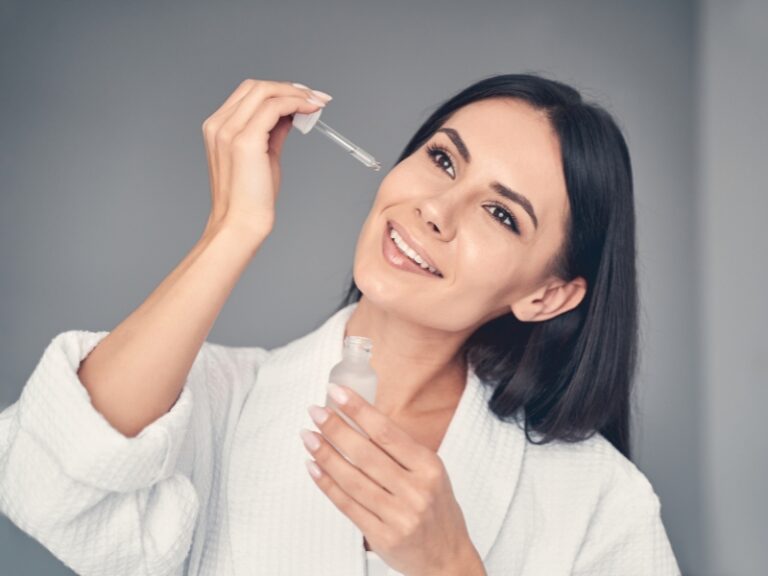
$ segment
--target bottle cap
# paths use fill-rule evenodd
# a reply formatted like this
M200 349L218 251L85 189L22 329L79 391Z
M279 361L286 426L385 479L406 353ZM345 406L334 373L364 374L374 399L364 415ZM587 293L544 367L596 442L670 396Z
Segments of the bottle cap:
M307 134L314 126L318 120L322 111L322 107L314 112L309 114L299 113L294 114L293 120L292 122L295 127L304 134Z

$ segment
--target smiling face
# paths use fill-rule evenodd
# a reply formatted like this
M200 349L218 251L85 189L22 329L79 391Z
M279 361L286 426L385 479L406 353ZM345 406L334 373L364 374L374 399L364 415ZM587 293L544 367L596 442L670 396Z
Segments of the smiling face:
M548 264L558 251L564 239L569 207L558 138L544 114L519 100L494 98L474 102L458 110L419 148L392 169L382 181L374 203L358 237L354 266L354 279L366 299L405 318L440 330L463 331L511 311L521 320L541 320L575 306L581 299L577 285L563 288L564 282L549 275ZM396 247L402 240L440 271L441 277L403 263L409 258ZM390 237L390 222L400 233L396 244Z

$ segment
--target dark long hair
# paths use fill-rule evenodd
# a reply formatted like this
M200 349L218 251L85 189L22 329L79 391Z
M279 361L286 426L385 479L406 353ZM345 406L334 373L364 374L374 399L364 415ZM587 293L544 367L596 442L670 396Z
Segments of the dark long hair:
M629 459L632 382L637 361L638 303L636 276L635 219L631 162L623 134L608 112L598 105L583 101L579 92L568 85L533 74L506 74L488 77L470 85L440 105L415 133L398 158L397 164L420 148L459 107L487 98L514 98L545 112L559 139L570 210L564 242L549 269L566 282L580 275L587 281L587 294L577 308L542 322L521 322L510 312L479 327L464 343L461 352L485 384L495 387L488 408L504 421L523 407L525 433L529 441L542 444L555 440L576 442L599 432ZM362 295L353 278L347 293L337 310L359 301Z

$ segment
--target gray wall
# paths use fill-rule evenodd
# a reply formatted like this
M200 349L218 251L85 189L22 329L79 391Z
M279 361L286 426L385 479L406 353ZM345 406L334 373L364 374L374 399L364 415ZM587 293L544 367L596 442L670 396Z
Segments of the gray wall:
M207 218L209 191L201 125L244 77L298 81L334 95L322 118L377 156L388 170L416 126L448 95L485 75L533 70L569 82L613 112L626 132L635 171L643 316L635 459L662 499L664 521L685 574L753 574L746 565L727 572L731 557L758 553L756 522L750 537L736 525L749 511L730 508L729 488L742 486L727 466L741 474L748 454L754 454L748 420L740 431L744 453L727 449L735 432L721 410L730 400L723 373L731 357L718 355L724 343L733 358L754 363L738 375L744 406L730 406L728 418L750 407L747 393L756 376L757 356L727 340L739 321L723 303L761 286L733 286L722 276L746 271L720 243L740 216L749 217L758 182L754 168L752 186L739 191L739 211L721 209L723 186L697 186L699 177L728 182L730 161L717 146L701 150L696 146L698 129L722 130L708 115L725 113L730 92L705 78L723 61L750 51L746 44L733 53L710 46L702 55L697 38L698 7L691 1L630 2L550 0L533 3L432 1L360 3L350 0L319 3L286 1L253 3L149 2L0 2L0 405L14 402L45 346L55 334L68 329L110 330L140 303L195 243ZM208 338L222 344L275 346L306 333L331 313L349 282L355 241L381 177L352 160L318 135L293 132L285 144L277 226L234 291ZM68 574L60 563L8 521L0 517L0 574ZM699 69L714 95L698 109ZM719 158L711 173L697 170L698 153ZM726 518L730 539L704 530ZM722 328L724 340L699 338ZM707 564L706 539L718 564ZM709 268L713 251L723 256ZM757 317L750 319L755 344Z
M699 243L702 255L699 281L702 288L701 313L704 323L701 341L702 379L705 395L702 429L704 496L708 513L707 530L709 573L749 575L768 574L768 496L768 459L764 423L768 392L763 363L768 356L768 307L765 300L768 272L765 231L768 199L764 168L768 151L768 35L768 3L761 0L722 1L707 0L700 15L702 31L699 122L701 130L698 140L701 220Z

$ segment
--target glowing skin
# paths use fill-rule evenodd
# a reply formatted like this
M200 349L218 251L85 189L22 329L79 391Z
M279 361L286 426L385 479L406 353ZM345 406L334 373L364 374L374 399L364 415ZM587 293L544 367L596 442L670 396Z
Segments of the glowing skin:
M448 423L465 384L466 370L456 358L460 346L482 323L511 311L522 321L542 321L574 308L582 299L587 286L581 277L568 282L546 275L546 266L562 244L569 210L558 139L543 114L525 103L507 98L478 101L456 111L443 125L457 130L470 153L470 162L465 161L448 135L440 131L385 176L358 238L354 260L354 279L364 295L348 323L345 335L365 335L374 341L372 364L379 377L376 407L406 428L436 444ZM393 267L382 248L388 220L394 220L425 250L444 278ZM502 197L489 186L495 180L526 197L535 211L538 228L520 205ZM515 217L520 236L501 221L509 216L495 210L500 205ZM415 420L429 415L435 423L430 430L421 430ZM436 144L446 149L448 157L438 152L434 159L427 154L427 147Z

